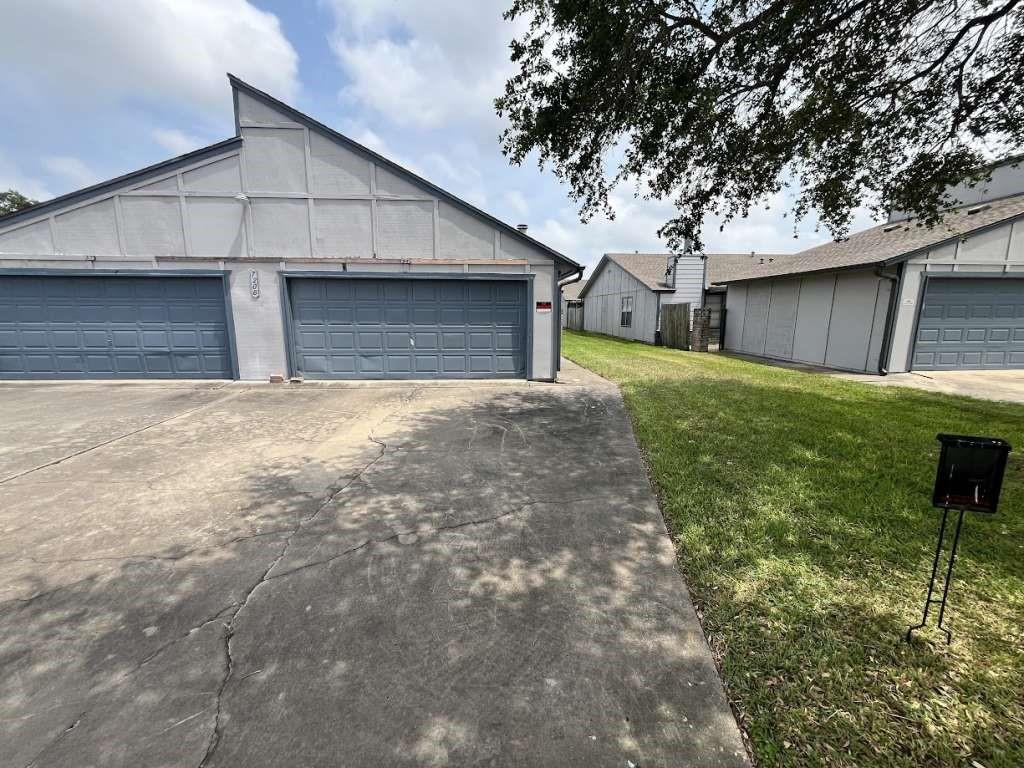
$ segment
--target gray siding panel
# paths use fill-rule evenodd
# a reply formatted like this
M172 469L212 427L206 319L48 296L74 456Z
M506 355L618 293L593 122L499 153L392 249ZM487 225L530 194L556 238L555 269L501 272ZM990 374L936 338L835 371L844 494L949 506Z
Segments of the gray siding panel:
M824 365L836 278L833 273L822 275L807 276L802 278L799 296L799 302L792 354L794 360L821 365Z
M748 284L743 327L740 348L742 352L755 355L763 355L765 350L765 342L767 330L767 321L771 290L770 280Z
M747 293L747 286L741 283L728 286L726 296L726 313L725 317L726 331L724 349L738 351L742 348L742 335L745 317L745 308Z
M788 358L792 356L796 323L800 282L797 278L789 280L777 280L773 282L767 325L765 344L765 355L773 357Z
M879 282L880 278L869 272L838 273L829 333L828 347L825 364L831 367L860 371L867 370L868 347L873 324Z
M658 317L658 296L614 262L609 261L588 287L584 302L584 330L650 343L654 343ZM633 298L633 313L631 327L623 328L620 324L622 300L626 295Z

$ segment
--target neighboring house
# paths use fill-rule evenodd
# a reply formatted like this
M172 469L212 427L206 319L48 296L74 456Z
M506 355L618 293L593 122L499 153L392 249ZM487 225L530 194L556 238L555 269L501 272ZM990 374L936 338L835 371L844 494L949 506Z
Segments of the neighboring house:
M700 256L692 254L685 255L633 253L609 253L602 257L579 295L584 304L583 328L589 331L652 343L656 342L660 328L662 306L671 303L689 303L692 309L701 306L704 280L704 262Z
M562 286L561 297L561 327L576 330L583 330L583 300L578 296L587 283L584 279Z
M1024 170L1018 157L992 167L992 182L953 192L964 203L946 212L942 224L928 229L899 214L891 215L889 222L855 234L843 241L828 243L770 263L752 265L721 280L728 285L725 348L754 355L821 365L838 369L884 373L917 370L1024 368Z
M582 270L570 259L248 84L229 76L235 110L236 137L0 219L0 378L235 378L254 380L293 376L315 378L555 378L558 360L558 281Z
M717 253L676 255L667 253L606 254L593 273L586 291L580 291L578 298L583 304L584 327L589 330L653 343L660 328L660 308L669 303L689 303L692 310L704 306L711 309L711 344L720 344L720 332L726 287L718 283L726 278L759 264L772 263L785 255L748 252L740 254ZM631 312L633 317L623 317L623 312ZM629 321L631 325L623 326L622 321ZM567 296L569 285L562 293ZM599 278L601 283L599 288L595 283Z

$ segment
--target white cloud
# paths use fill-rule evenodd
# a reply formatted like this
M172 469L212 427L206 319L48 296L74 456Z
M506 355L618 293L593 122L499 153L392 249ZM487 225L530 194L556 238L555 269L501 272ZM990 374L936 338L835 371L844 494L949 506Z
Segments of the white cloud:
M101 180L98 174L78 158L65 156L48 156L42 158L42 165L49 173L57 177L69 187L76 189L87 187Z
M198 137L175 129L154 129L152 133L153 139L161 146L176 156L186 153L201 147L207 143Z
M46 184L41 180L27 176L0 154L0 192L5 192L10 189L16 190L31 199L40 201L49 199L54 196Z
M452 122L482 123L490 130L498 124L492 100L501 93L505 78L514 70L509 59L508 44L518 28L502 19L503 5L492 2L467 3L462 0L436 0L430 4L417 0L326 0L326 4L334 13L336 24L330 39L333 50L351 84L342 92L342 98L368 106L397 124L422 128L438 128Z
M246 0L106 0L102 3L77 0L34 0L5 11L0 30L0 64L7 78L15 79L22 88L38 90L43 86L49 98L56 94L70 102L136 100L184 104L202 109L224 111L229 105L225 75L227 70L287 99L298 90L297 71L298 55L283 34L277 17L254 7Z
M519 216L524 217L528 215L530 208L528 201L522 192L513 189L505 192L502 199L507 208Z

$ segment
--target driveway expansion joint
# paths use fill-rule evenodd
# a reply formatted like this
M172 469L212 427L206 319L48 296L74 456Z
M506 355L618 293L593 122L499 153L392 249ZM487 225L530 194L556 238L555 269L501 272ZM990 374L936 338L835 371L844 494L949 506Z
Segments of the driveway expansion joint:
M0 485L4 484L44 469L55 466L98 449L141 433L169 422L189 415L217 404L220 404L239 396L242 392L230 392L224 396L203 404L172 415L166 418L105 440L62 457L22 471L0 479Z

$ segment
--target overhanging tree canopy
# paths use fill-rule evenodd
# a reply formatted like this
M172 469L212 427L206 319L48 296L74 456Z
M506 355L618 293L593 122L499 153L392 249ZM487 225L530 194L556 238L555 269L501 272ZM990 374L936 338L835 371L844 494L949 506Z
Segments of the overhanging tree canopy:
M860 0L824 1L712 0L680 3L661 0L515 0L505 18L529 18L529 30L512 44L512 58L519 68L495 104L511 125L502 135L503 149L512 162L522 163L532 150L568 184L585 220L598 211L612 213L607 200L612 187L627 180L643 179L649 196L674 199L680 213L659 231L674 249L691 237L699 248L703 217L714 212L728 221L789 184L795 188L797 220L813 209L836 238L846 234L853 208L865 203L878 212L893 209L910 211L929 224L937 222L947 186L978 177L984 157L1024 145L1024 0Z

